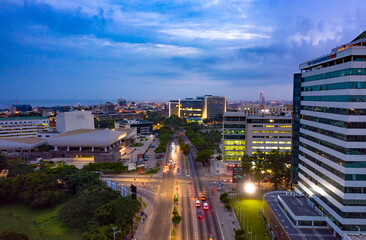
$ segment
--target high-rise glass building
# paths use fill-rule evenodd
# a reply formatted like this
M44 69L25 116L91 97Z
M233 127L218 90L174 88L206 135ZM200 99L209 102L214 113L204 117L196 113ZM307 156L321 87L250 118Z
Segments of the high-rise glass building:
M298 182L294 191L307 195L327 217L327 222L338 236L345 239L348 233L366 232L366 31L351 42L335 48L328 54L300 64L301 76L301 92L299 138L299 147L298 160Z
M293 158L292 167L292 183L296 185L298 178L298 167L299 145L299 137L300 121L300 117L301 95L301 73L296 73L295 75L294 73L293 84L293 105L292 126L292 154Z

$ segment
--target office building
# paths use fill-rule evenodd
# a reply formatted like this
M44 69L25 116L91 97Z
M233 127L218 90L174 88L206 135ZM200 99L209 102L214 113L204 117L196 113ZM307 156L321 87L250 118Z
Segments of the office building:
M204 99L202 98L197 97L196 99L191 98L187 98L183 100L180 100L180 112L179 116L183 118L185 118L190 121L198 121L204 118L204 111L203 113L204 107Z
M282 105L273 105L254 103L249 103L251 104L246 104L239 107L238 111L242 112L247 116L282 116L291 115L292 113L292 109L290 106Z
M170 100L169 103L169 117L174 115L180 117L180 100Z
M115 129L118 130L133 128L136 128L138 134L144 135L151 134L153 130L153 123L149 121L145 120L136 119L132 120L124 120L115 122Z
M223 158L223 168L229 172L235 165L239 165L244 154L251 156L259 150L264 153L269 152L275 149L281 151L279 152L291 151L292 123L291 125L292 119L290 116L271 116L267 117L255 116L247 116L242 112L225 112L223 118L223 138L222 142Z
M190 121L200 121L208 118L212 118L220 114L223 114L226 110L227 104L226 97L214 96L210 95L206 95L202 97L196 97L196 99L192 98L188 98L180 100L169 100L169 116L175 115L182 118L185 118Z
M204 118L213 118L218 115L222 115L225 111L226 113L227 104L226 97L216 96L209 95L205 95L204 110Z
M335 48L328 54L308 61L299 65L301 72L301 93L300 116L299 147L298 162L298 182L294 191L307 197L325 214L327 223L333 230L335 235L343 239L349 239L347 235L366 233L366 124L366 32L364 32L351 42ZM299 81L297 76L295 81Z
M0 118L0 137L34 137L36 136L36 132L41 131L48 130L50 126L49 125L49 121L48 117L44 117L38 116L36 117L24 117L4 118Z
M124 99L118 99L117 101L117 105L119 106L123 106L121 107L126 106L127 106L127 101Z

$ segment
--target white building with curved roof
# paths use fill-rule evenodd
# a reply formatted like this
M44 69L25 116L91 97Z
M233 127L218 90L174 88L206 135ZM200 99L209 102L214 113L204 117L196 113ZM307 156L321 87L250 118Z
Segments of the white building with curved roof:
M83 148L91 148L92 153L95 148L102 148L106 152L112 148L121 144L123 139L127 136L127 131L121 131L106 129L98 130L100 129L79 129L77 130L69 131L48 139L48 144L55 147L55 150L58 150L58 148L66 148L68 152L72 148L79 148L81 152Z
M30 151L38 147L47 143L47 141L45 140L33 137L24 137L20 138L18 137L12 138L9 137L5 138L0 138L0 150L4 150L6 151L13 150Z

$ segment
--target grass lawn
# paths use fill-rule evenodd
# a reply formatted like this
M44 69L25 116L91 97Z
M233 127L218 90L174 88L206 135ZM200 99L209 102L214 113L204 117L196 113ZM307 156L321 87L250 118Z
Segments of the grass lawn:
M5 229L10 228L22 233L26 234L32 240L65 240L69 239L78 240L82 239L81 237L81 233L73 230L70 230L62 225L57 216L58 212L62 205L60 203L57 207L41 210L37 210L29 208L27 206L19 204L10 205L0 206L0 231Z
M239 197L238 201L234 200L232 203L235 210L237 216L242 226L242 228L246 233L247 226L247 222L249 227L248 226L249 232L251 227L253 232L253 239L255 239L255 235L257 240L262 240L271 239L266 229L264 224L261 219L259 212L263 207L263 201L261 197L248 199L243 197ZM239 206L240 208L240 215L239 212Z

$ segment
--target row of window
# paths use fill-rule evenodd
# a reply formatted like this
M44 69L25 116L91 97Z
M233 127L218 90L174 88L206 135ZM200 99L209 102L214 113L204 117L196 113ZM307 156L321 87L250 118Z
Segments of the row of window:
M245 130L234 130L224 129L224 134L245 134Z
M261 146L253 146L252 149L274 149L287 150L291 150L291 147L285 147L269 146L265 146L267 147Z
M318 197L323 201L343 218L355 218L362 219L366 218L366 213L358 212L359 213L348 212L344 212L342 211L332 203L328 200L328 198L319 193L319 191L323 191L330 195L331 197L344 206L366 206L366 201L364 200L344 200L338 196L336 195L327 188L310 176L304 172L300 170L303 175L315 185L315 187L311 187L306 181L300 178L299 181L300 182L310 190Z
M302 124L300 128L305 129L314 132L331 137L344 141L353 142L366 142L366 136L364 135L346 135L339 133L334 132L318 128Z
M345 161L330 154L322 151L318 149L304 143L300 143L300 146L303 147L308 150L333 162L340 165L345 167L346 168L366 168L366 161Z
M245 121L246 119L246 117L224 117L224 121Z
M291 144L291 141L283 142L285 141L252 141L253 144Z
M307 135L303 133L300 133L300 137L301 137L308 140L318 144L334 150L347 155L366 155L366 149L364 148L361 149L357 148L347 148L340 146L334 144L317 138Z
M352 75L366 75L366 68L349 68L351 69L347 69L331 72L329 72L312 76L303 78L303 81L306 82L319 80L332 78L339 77L347 76Z
M366 96L364 95L337 95L335 96L302 96L301 99L303 101L312 101L337 102L366 102Z
M237 139L245 139L245 135L224 135L224 139L234 139L232 140Z
M318 209L322 211L334 224L344 231L358 231L358 227L361 231L366 231L366 225L359 225L361 224L353 225L344 225L340 223L337 219L324 208L310 196L299 186L298 185L298 189L306 196L310 199L311 199ZM342 217L346 215L351 217L352 218L357 218L357 213L348 212L344 213L341 211L324 197L319 194L320 193L314 192L314 194L318 197L326 204L335 211L338 215L342 216ZM311 189L311 188L306 182L302 181L301 182L302 184L309 189ZM353 200L345 200L348 201L355 201ZM350 216L355 216L353 217Z
M301 151L300 150L300 155L312 162L321 167L325 169L335 175L344 180L345 180L345 174L333 168L321 161Z
M245 129L246 127L246 125L244 124L224 124L224 129L236 128Z
M253 136L253 138L262 138L260 139L267 138L281 138L279 139L287 138L291 138L291 136Z
M224 145L245 145L245 141L241 140L224 140Z
M340 108L326 107L308 106L301 106L301 110L312 111L317 112L321 112L334 114L349 115L366 115L366 109L354 109Z
M290 119L247 119L247 123L290 123L293 121Z
M306 92L309 91L320 91L329 90L348 89L366 89L366 82L343 82L341 83L327 84L302 87L302 91Z
M258 130L253 130L253 133L291 133L291 131L272 131Z
M359 128L363 129L366 128L366 122L346 122L338 120L324 118L309 116L301 115L301 117L302 119L320 123L334 126L338 127L347 128Z

